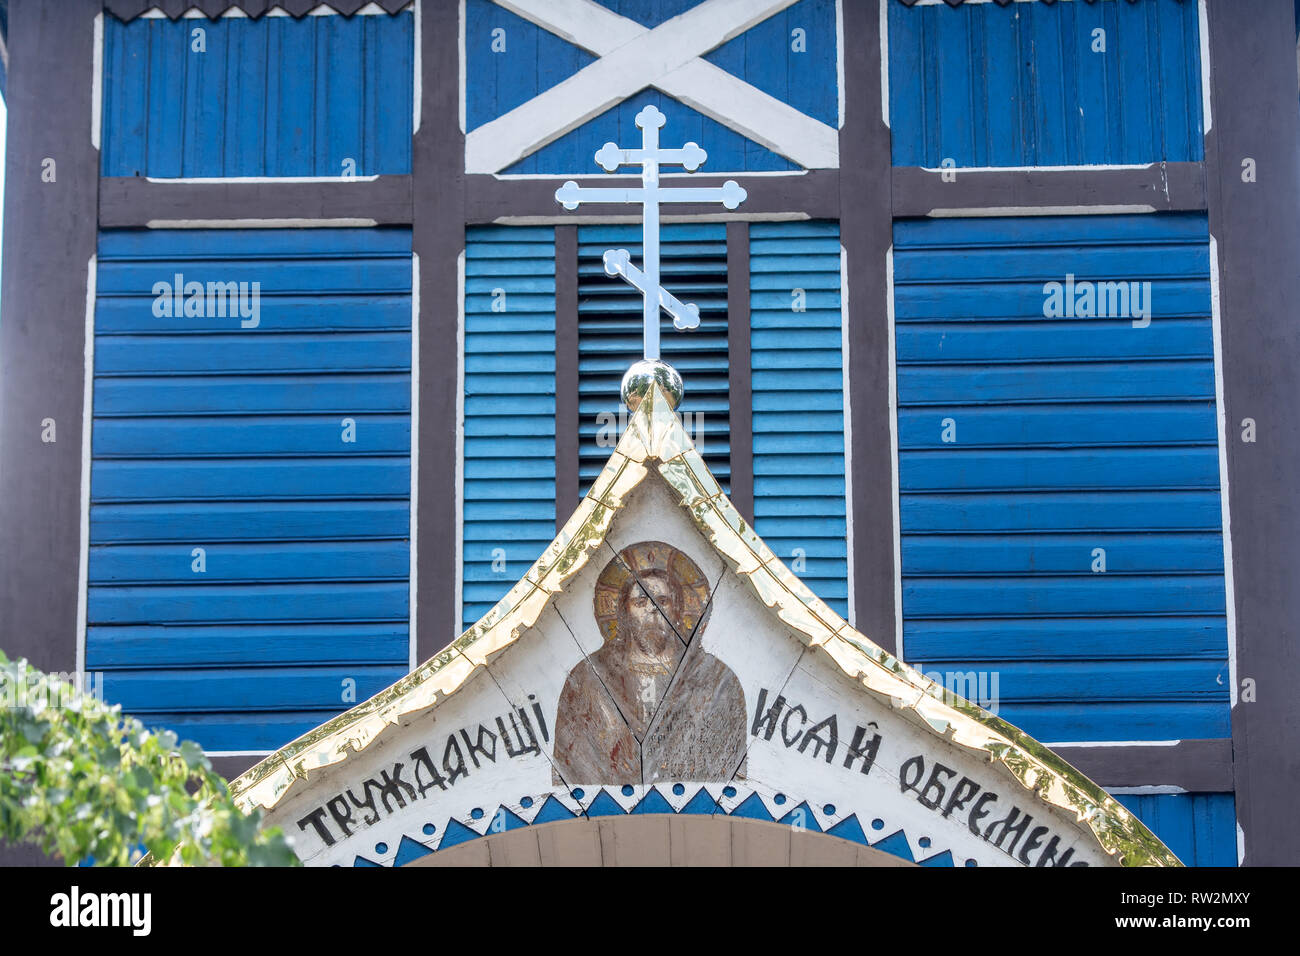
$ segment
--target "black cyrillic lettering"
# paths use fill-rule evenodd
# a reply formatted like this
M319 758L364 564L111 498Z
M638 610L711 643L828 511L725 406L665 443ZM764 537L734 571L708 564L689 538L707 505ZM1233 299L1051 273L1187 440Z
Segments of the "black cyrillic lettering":
M950 778L957 775L955 771L937 762L932 767L930 775L924 788L918 794L918 801L924 806L930 809L936 809L942 802L946 793L946 785L938 779L940 774L945 774ZM936 795L932 797L928 796L932 791L936 791Z
M1048 831L1048 827L1044 826L1038 826L1031 830L1025 842L1021 847L1017 855L1017 859L1027 866L1032 864L1027 855L1033 850L1042 845L1042 838Z
M825 757L825 763L831 763L838 745L837 721L836 716L832 715L814 726L807 731L799 745L798 752L803 753L811 742L813 746L812 757L817 758L824 746L826 752ZM820 735L824 729L827 733L825 738Z
M454 785L457 779L468 775L468 771L458 742L454 734L449 736L442 761L442 766L447 775L448 784ZM453 753L455 758L454 764L452 760Z
M511 713L507 715L519 745L516 749L512 744L511 738L501 717L496 718L501 740L509 757L517 757L532 753L540 753L540 748L525 711L519 708L518 712L528 733L528 737L531 743L526 742L516 721L515 713Z
M1022 816L1018 808L1012 807L1006 817L989 825L984 834L984 839L1000 849L1007 836L1014 832L1014 836L1006 850L1007 854L1014 854L1018 842L1025 832L1033 817L1027 814L1023 816L1019 823L1014 822ZM991 835L1000 824L1002 829L996 841L992 840Z
M999 798L993 791L985 791L976 801L970 812L967 826L974 835L981 836L980 821L992 811L984 809L985 805L995 802Z
M367 779L362 783L364 800L358 800L349 789L345 791L348 798L356 808L366 810L367 814L363 816L363 822L367 825L373 825L380 819L380 815L375 805L373 795L370 791L372 787L378 788L378 784L372 779Z
M477 754L481 753L485 759L495 762L497 736L480 724L478 727L477 742L472 742L464 729L460 731L461 736L465 743L470 757L476 769L481 767ZM485 734L490 740L490 750L482 744Z
M952 793L944 807L941 815L945 818L955 811L963 809L966 803L982 788L964 775L953 789Z
M867 732L866 727L858 726L855 730L853 738L847 750L843 766L850 769L854 760L861 759L863 763L859 771L864 775L868 774L874 763L882 740L881 734L875 733L870 739L864 742ZM876 724L872 722L867 726L875 728Z
M781 738L787 747L792 746L799 738L802 733L804 727L807 723L807 713L805 709L802 705L795 705L787 710L781 724ZM791 718L797 711L800 715L801 719L801 725L792 739L788 733L788 726Z
M903 793L909 790L916 791L919 782L924 773L924 759L922 755L917 755L904 762L900 769L900 788ZM915 775L911 776L914 768Z
M352 831L349 825L353 823L352 812L345 797L341 793L328 801L326 805L333 819L345 838L351 836Z
M299 829L305 831L308 823L312 825L318 835L328 847L336 842L323 821L327 810L321 806L297 822Z
M761 688L751 729L751 736L758 736L762 730L765 741L770 741L775 731L777 721L786 703L784 696L778 696L770 709L765 714L763 708L768 692L765 688Z
M445 780L438 772L426 748L422 747L408 755L415 763L413 773L420 798L424 796L425 792L435 786L444 791L448 789ZM421 780L421 767L427 772L429 778L427 783Z

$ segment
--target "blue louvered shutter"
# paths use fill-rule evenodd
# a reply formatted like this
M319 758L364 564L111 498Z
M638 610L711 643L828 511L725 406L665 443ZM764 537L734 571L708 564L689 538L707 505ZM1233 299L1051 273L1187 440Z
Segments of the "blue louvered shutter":
M754 223L750 228L751 346L753 425L754 520L757 532L815 593L842 615L848 615L847 553L840 246L837 222L791 222L787 223Z
M693 302L700 307L701 325L693 331L676 331L667 315L661 315L661 352L663 359L677 369L685 382L685 398L679 411L700 452L724 490L729 490L730 474L727 319L727 253L725 224L667 224L661 230L661 273L663 286L684 302ZM629 249L635 263L641 258L640 226L579 226L578 302L579 346L580 492L585 494L613 450L616 433L610 423L618 423L621 379L628 368L643 356L642 295L621 278L605 274L601 258L607 248Z
M1234 795L1230 793L1175 793L1171 794L1118 794L1115 799L1137 816L1188 866L1232 867L1237 865L1237 833Z
M553 227L480 226L467 229L465 265L463 554L462 625L471 626L519 579L555 537L555 247Z
M946 161L959 167L1130 164L1202 160L1204 152L1198 4L1187 0L1145 0L1139 3L983 3L911 5L888 2L889 106L893 164L937 168Z
M910 221L895 223L895 293L904 630L903 651L910 662L938 672L981 670L999 673L1001 715L1045 742L1229 737L1227 635L1207 223L1203 214ZM1151 320L1046 316L1051 282L1149 281Z
M409 663L411 239L407 229L111 231L99 236L95 337L86 667L104 673L107 697L151 726L166 726L214 751L273 750L401 677ZM260 295L256 326L214 297L206 315L168 315L154 284L174 285L257 281Z
M102 134L102 174L106 176L197 177L280 177L409 174L413 118L414 14L408 10L392 15L179 19L140 17L125 24L106 14L104 28ZM192 31L202 28L204 52L194 52Z

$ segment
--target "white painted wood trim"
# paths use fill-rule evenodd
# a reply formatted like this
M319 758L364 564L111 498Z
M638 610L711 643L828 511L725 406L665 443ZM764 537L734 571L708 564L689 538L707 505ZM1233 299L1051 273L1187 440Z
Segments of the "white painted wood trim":
M269 183L283 184L294 183L352 183L373 182L379 178L378 174L357 176L312 176L290 177L253 176L241 177L179 177L169 178L148 176L144 177L147 182L158 184L242 184Z
M1206 0L1198 0L1198 20L1201 67L1200 72L1202 93L1203 131L1207 136L1212 129L1213 121L1211 99L1211 68ZM1298 61L1300 61L1300 41L1298 41Z
M413 14L413 74L412 97L412 136L418 133L421 124L422 96L422 6L423 0L417 0L412 4ZM461 21L463 24L463 0L461 4ZM462 48L462 55L460 59L462 71L464 60Z
M1231 525L1227 444L1229 437L1223 368L1222 322L1220 284L1220 260L1217 240L1212 234L1209 238L1211 305L1218 453L1226 615L1228 665L1230 689L1230 709L1237 707L1239 686L1237 664L1238 637L1235 604L1235 582Z
M658 86L664 77L791 5L796 0L709 0L649 30L602 8L596 13L590 0L510 0L502 5L546 29L552 30L571 42L599 55L600 59L518 107L472 131L466 135L466 171L472 173L497 173L650 85ZM729 112L723 113L714 102L715 119L737 130L747 124ZM788 131L767 129L763 135L770 142L798 141Z
M185 228L190 229L222 228L231 229L256 228L327 228L350 227L373 227L379 225L376 220L367 218L304 219L287 218L285 219L207 219L177 220L157 219L147 221L146 227L153 229Z
M848 612L847 619L852 626L857 628L856 610L854 532L852 434L852 414L850 380L850 360L851 338L849 331L849 290L847 252L841 240L840 245L841 346L843 427L845 492L846 538Z
M1100 205L1076 205L1028 207L1008 206L1004 207L946 208L931 209L926 215L930 218L965 218L1013 216L1017 217L1040 216L1131 214L1146 213L1156 213L1155 207L1142 204L1105 204Z
M879 0L880 69L881 73L881 112L883 125L888 129L890 128L890 106L888 20L887 4L897 0Z
M896 355L894 257L892 238L886 254L888 395L888 416L890 432L891 493L893 513L893 541L895 628L895 657L904 661L902 587L900 477Z
M654 85L686 105L773 151L807 168L839 168L839 131L813 118L703 59L695 59L661 78Z
M454 537L455 547L454 626L456 635L462 630L464 598L464 462L465 416L464 397L465 375L466 303L466 252L463 248L458 254L457 293L457 343L455 435L455 530Z
M412 251L411 337L411 350L410 376L411 388L410 437L409 457L410 461L409 517L408 634L408 667L413 671L418 664L417 637L418 575L419 441L420 430L419 405L420 365L420 255Z
M91 144L97 150L101 149L101 141L103 78L103 47L104 43L103 14L99 13L94 17L93 32L91 111Z
M649 29L629 18L620 15L593 0L493 0L497 5L575 45L601 57L625 44L648 34Z
M1044 746L1055 747L1099 748L1106 747L1157 747L1176 746L1182 743L1181 738L1171 740L1118 740L1096 741L1068 741L1044 742Z
M835 37L836 59L837 105L837 129L842 129L844 125L845 113L845 64L843 14L843 0L836 0L836 14Z
M86 661L86 646L88 591L88 565L93 397L95 310L97 287L97 254L92 254L88 261L87 269L83 359L83 392L80 471L79 537L75 667L79 679L84 681Z

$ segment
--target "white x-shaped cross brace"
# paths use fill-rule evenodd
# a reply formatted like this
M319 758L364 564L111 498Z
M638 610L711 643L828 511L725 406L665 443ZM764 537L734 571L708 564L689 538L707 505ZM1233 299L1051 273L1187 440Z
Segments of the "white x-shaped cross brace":
M650 85L805 168L838 168L838 131L702 59L703 55L793 4L797 0L708 0L650 29L591 0L494 0L497 4L601 58L570 77L466 135L466 171L472 173L497 173Z

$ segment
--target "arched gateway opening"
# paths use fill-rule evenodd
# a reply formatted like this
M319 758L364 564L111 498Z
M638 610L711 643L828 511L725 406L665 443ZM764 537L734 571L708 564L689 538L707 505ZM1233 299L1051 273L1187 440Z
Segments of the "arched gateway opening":
M493 834L421 858L409 866L703 866L716 867L785 866L903 867L916 865L894 855L828 834L800 830L775 822L723 816L685 817L666 813L588 818L554 822Z

